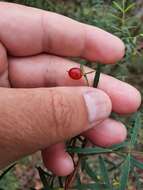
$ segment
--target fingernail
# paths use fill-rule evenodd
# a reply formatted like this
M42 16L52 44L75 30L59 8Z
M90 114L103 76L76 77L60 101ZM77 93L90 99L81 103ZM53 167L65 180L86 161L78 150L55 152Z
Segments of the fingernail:
M110 115L111 111L111 102L109 98L106 94L101 92L101 91L96 92L95 90L95 92L91 91L92 92L87 92L84 94L84 98L88 113L88 116L89 122L91 126L91 127L99 121L101 120L101 121L108 117Z

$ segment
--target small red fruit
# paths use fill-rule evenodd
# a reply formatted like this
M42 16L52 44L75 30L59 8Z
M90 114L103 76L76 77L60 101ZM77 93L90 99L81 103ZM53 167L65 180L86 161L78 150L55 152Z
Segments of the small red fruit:
M83 75L83 74L80 68L71 68L68 72L69 75L72 79L77 80L81 79Z

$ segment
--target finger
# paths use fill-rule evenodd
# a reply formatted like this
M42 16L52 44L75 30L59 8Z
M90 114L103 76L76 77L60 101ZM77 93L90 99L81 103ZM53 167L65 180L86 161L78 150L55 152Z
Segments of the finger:
M74 166L73 161L70 155L66 152L65 145L64 143L60 143L55 145L54 145L48 148L43 150L42 152L42 156L45 167L49 170L54 174L57 176L66 176L70 174L74 170Z
M127 135L127 131L126 128L121 122L113 120L114 119L107 119L101 123L97 126L90 130L89 130L83 134L85 137L89 139L92 143L97 145L100 146L105 147L109 147L113 145L114 144L118 144L122 142L126 139Z
M64 16L59 15L54 13L47 12L39 9L31 8L15 4L5 3L0 2L0 18L5 18L0 20L0 27L1 29L0 34L2 43L4 44L10 54L16 56L25 56L38 54L42 52L46 52L58 55L67 56L82 57L91 60L97 60L104 63L113 63L118 60L122 58L124 54L124 45L122 41L118 38L96 27L95 27L80 23Z
M78 86L87 85L87 84L83 77L81 80L74 80L70 78L67 71L74 67L79 67L79 64L65 59L54 56L44 55L40 55L38 56L34 56L30 58L10 58L9 63L9 78L11 83L13 87L30 87L64 86ZM140 105L141 101L141 97L139 92L135 88L128 84L120 81L110 76L102 74L99 83L98 87L107 93L110 97L112 102L113 110L118 113L124 114L131 113L137 110ZM95 73L88 75L88 79L91 86L93 85L93 81L94 79ZM92 70L86 67L85 67L85 73Z
M116 121L112 119L106 119L106 120L102 122L98 125L96 126L92 129L84 133L83 135L89 139L93 144L103 147L109 147L115 144L117 144L121 143L125 140L127 135L127 131L124 125L120 122ZM60 143L55 145L54 145L42 151L42 156L44 163L44 164L48 170L53 171L51 172L58 176L66 176L70 174L73 171L74 167L73 161L69 154L66 151L64 143Z
M105 93L100 90L95 89L86 87L68 87L64 88L54 88L46 89L42 88L29 90L23 89L18 90L12 89L1 89L0 98L0 104L3 109L0 109L0 114L1 118L0 123L0 153L1 157L0 162L0 168L5 167L8 163L39 150L43 149L51 145L65 140L77 135L84 131L89 129L101 120L103 120L108 117L111 111L111 102L109 97Z

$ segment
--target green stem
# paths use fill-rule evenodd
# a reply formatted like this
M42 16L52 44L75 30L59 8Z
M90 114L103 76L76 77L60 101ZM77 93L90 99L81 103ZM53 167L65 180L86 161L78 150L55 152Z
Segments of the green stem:
M97 72L95 71L91 71L83 74L86 75L91 74Z
M125 25L125 6L126 0L123 0L123 6L122 4L123 8L123 11L122 14L123 12L122 17L122 27L126 26Z

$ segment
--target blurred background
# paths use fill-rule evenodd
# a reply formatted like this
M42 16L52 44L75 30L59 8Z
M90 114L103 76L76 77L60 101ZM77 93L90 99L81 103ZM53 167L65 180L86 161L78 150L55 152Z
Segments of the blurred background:
M120 37L125 42L126 46L126 54L122 61L113 66L107 66L102 65L102 72L112 75L135 86L143 95L143 0L123 0L126 5L127 10L122 10L122 0L114 0L116 1L108 0L13 0L5 2L10 2L22 4L56 12L82 22L97 26L106 30ZM37 170L34 166L41 165L41 161L40 154L38 153L34 155L19 161L15 167L0 182L0 189L9 190L29 190L33 188L40 190L42 186ZM141 151L143 150L142 142L142 135L140 134L138 141L138 146ZM93 63L83 60L77 60L91 67L93 67ZM121 118L125 123L127 119ZM140 112L142 113L143 108L141 106ZM90 161L94 163L94 158Z

